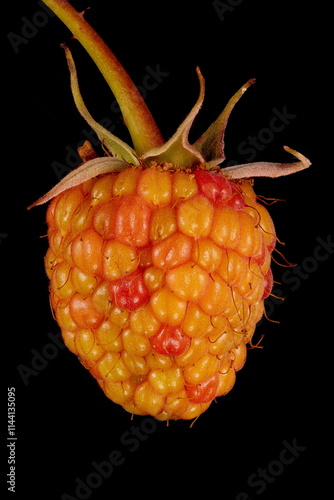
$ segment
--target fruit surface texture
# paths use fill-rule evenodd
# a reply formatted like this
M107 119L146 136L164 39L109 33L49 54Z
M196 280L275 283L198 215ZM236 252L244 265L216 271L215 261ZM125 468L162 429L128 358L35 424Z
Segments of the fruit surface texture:
M70 85L76 108L101 141L100 157L88 141L77 150L83 162L29 208L49 202L47 217L49 248L44 262L49 281L50 302L65 343L98 382L106 396L132 414L151 415L160 420L195 419L206 410L215 399L228 393L235 383L236 373L245 363L247 346L253 346L254 327L264 314L264 300L270 295L273 283L271 256L277 240L272 219L253 189L253 178L286 176L309 167L310 161L300 153L286 146L285 150L299 160L291 163L258 162L224 167L224 135L230 113L246 90L256 82L251 78L232 96L219 116L195 142L189 143L189 133L204 100L205 82L200 70L196 69L199 82L199 97L175 133L165 141L140 93L116 57L80 13L67 0L42 0L66 25L91 56L116 98L132 141L130 146L97 123L87 109L80 91L76 68L70 49L63 44L70 75Z
M271 255L276 240L274 226L266 209L258 203L250 181L231 181L219 171L208 172L199 168L189 173L156 164L150 168L136 166L117 173L105 174L69 189L54 198L49 205L47 213L49 248L44 262L50 281L51 304L66 344L96 379L108 397L133 414L150 414L159 419L192 419L202 413L216 397L226 394L235 383L235 372L242 368L246 357L246 344L251 342L256 324L262 316L264 299L268 296L272 283L270 267Z

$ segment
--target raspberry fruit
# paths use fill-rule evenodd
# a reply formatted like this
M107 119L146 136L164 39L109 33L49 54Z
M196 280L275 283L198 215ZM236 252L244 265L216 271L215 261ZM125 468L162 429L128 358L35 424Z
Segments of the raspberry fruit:
M254 193L252 177L286 175L310 166L309 161L298 152L285 148L300 160L290 164L257 163L225 168L219 168L224 159L224 132L230 112L243 93L254 81L250 80L234 95L214 124L193 145L188 142L189 129L203 102L204 81L199 69L200 93L197 103L170 141L163 141L154 121L131 81L113 55L79 13L65 1L45 0L85 47L89 41L90 52L118 99L134 143L134 150L97 124L86 109L79 90L75 66L69 49L65 47L74 99L79 111L96 132L108 153L105 157L98 157L88 142L78 151L84 163L31 206L51 201L47 213L49 247L45 260L46 271L50 281L50 301L65 343L97 380L107 397L134 414L151 415L161 420L197 418L214 399L229 392L233 386L236 372L242 368L246 358L246 344L251 344L256 324L264 313L264 301L272 289L271 255L276 243L275 229L269 214Z

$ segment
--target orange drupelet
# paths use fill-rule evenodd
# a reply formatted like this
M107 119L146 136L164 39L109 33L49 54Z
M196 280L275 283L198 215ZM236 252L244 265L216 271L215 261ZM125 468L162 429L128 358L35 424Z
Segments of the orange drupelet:
M45 260L46 271L50 280L50 297L55 316L62 330L64 342L96 379L108 397L132 413L142 415L149 414L161 420L197 418L215 398L225 394L233 387L236 372L242 368L246 357L246 344L251 342L255 326L263 314L263 301L271 291L273 279L270 268L270 256L276 241L274 226L266 209L258 203L249 180L232 181L221 173L196 169L191 173L155 166L129 168L119 173L105 174L63 192L52 200L47 213L49 248Z

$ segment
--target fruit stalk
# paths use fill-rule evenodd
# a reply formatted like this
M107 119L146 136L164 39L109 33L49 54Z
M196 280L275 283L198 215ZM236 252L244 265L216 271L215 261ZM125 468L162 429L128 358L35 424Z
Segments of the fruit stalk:
M161 146L164 141L154 119L140 93L127 73L114 54L92 27L83 17L83 13L79 13L67 0L42 0L70 30L75 38L77 39L90 55L101 72L117 100L123 115L124 122L128 129L132 139L135 150L139 156L146 151L153 148Z

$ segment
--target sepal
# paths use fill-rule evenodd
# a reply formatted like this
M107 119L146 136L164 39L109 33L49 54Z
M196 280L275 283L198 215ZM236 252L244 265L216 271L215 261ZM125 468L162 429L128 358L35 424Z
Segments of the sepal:
M222 163L225 159L225 155L224 151L225 145L224 141L225 131L229 117L234 107L241 97L249 87L255 83L255 79L250 79L235 93L219 116L199 139L195 142L194 147L202 156L204 159L208 169L215 167Z
M197 68L197 73L200 85L200 92L196 103L190 112L172 137L163 145L161 147L155 148L143 154L141 158L148 164L153 161L158 163L167 162L172 163L174 167L184 169L196 164L204 163L204 159L198 149L190 144L188 138L191 127L203 103L205 90L205 82L199 68Z
M72 93L76 107L81 115L95 132L101 142L109 151L115 157L123 159L134 164L139 164L138 158L134 150L127 144L96 122L89 112L83 100L78 83L78 78L75 64L70 50L64 43L62 46L65 50L67 62L70 73L70 80Z
M27 208L30 209L36 206L41 205L49 201L66 190L81 184L99 175L110 173L117 173L131 166L123 160L111 157L98 157L85 162L67 175L48 192Z
M284 145L284 149L289 153L295 156L300 161L289 163L280 163L258 162L227 167L222 170L224 174L228 175L231 179L237 179L259 177L266 177L275 178L292 174L308 168L311 164L310 160L300 153Z

